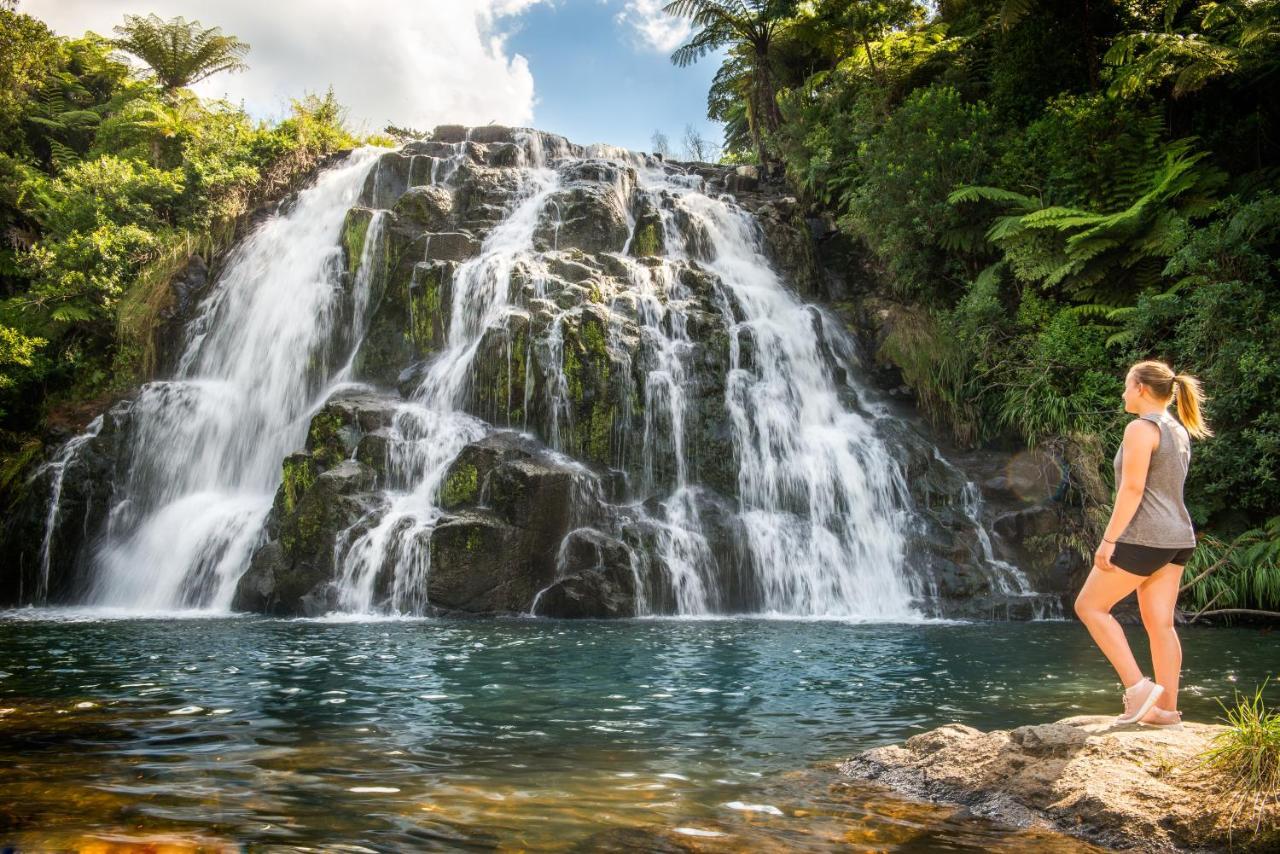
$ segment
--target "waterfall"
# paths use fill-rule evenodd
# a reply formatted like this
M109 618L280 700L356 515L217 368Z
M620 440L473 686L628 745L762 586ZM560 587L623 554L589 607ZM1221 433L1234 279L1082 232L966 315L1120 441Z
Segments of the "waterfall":
M378 375L381 385L360 391L379 401L378 427L352 426L358 440L376 429L377 469L347 443L348 469L369 477L323 544L324 606L352 614L429 612L434 536L459 517L443 507L451 469L466 449L503 427L521 431L570 484L567 519L521 608L535 614L547 591L585 571L622 578L637 614L703 615L744 611L768 615L886 620L918 619L931 582L906 557L915 513L903 469L883 436L881 413L853 377L850 343L827 316L792 293L772 263L762 227L733 197L712 195L702 177L645 156L605 146L583 148L538 131L454 130L392 154L358 150L239 243L189 329L174 377L145 385L129 405L106 526L92 555L92 603L135 610L229 609L241 578L280 520L281 460L307 446L309 423L336 392ZM1025 575L993 556L972 484L958 497L975 525L995 593L1031 595ZM94 430L54 457L40 579L46 591L62 471ZM477 375L506 368L506 388L491 384L479 403ZM583 222L582 198L613 213L610 223ZM592 397L584 397L585 353L594 355ZM410 294L433 287L431 299L388 295L395 286ZM584 229L607 248L579 249ZM368 365L389 347L394 367ZM448 203L451 220L428 207Z
M175 379L145 385L132 406L126 482L118 486L104 542L96 556L94 603L134 609L204 608L225 610L256 543L279 481L281 458L302 444L310 415L347 355L334 342L356 343L341 323L363 316L364 306L345 307L339 235L345 214L355 202L366 175L381 151L366 149L353 153L342 166L321 173L314 185L302 191L290 211L272 217L238 245L199 317L192 323Z
M50 476L50 494L47 506L44 530L39 556L39 579L35 599L42 603L48 599L53 539L61 519L61 501L65 476L68 467L86 445L98 436L103 426L103 416L97 416L87 427L85 432L67 441L59 450L54 459L40 467L33 477L38 477L47 472Z
M734 341L747 331L754 345L752 371L742 369L740 350L735 349L726 396L739 463L740 507L754 567L764 593L764 609L773 613L900 618L915 616L903 563L906 491L898 465L876 434L872 421L841 402L839 386L814 326L814 314L785 287L761 249L760 236L752 218L740 208L699 192L667 187L685 209L704 224L714 252L707 266L718 275L741 318L730 326Z

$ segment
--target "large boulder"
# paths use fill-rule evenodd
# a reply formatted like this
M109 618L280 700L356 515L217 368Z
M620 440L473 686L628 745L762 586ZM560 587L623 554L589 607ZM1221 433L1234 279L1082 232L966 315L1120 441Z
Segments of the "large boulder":
M874 782L915 798L966 807L973 813L1018 826L1058 830L1110 848L1147 852L1223 850L1242 844L1253 850L1276 850L1280 843L1280 803L1260 801L1260 810L1244 827L1239 810L1252 799L1233 779L1201 761L1224 726L1187 722L1178 730L1114 726L1111 717L1079 716L1048 723L984 732L955 722L914 736L902 744L870 749L844 762L840 771L847 777Z
M384 435L393 421L396 401L368 392L355 391L333 397L311 419L304 450L290 455L282 463L281 481L265 526L266 542L254 553L250 566L237 585L232 604L233 609L281 615L318 615L336 606L334 546L340 536L361 522L371 520L384 505L377 488L385 470L385 456L370 452L369 438Z
M638 594L642 595L637 579L639 567L634 554L625 543L594 529L581 528L571 532L561 544L555 581L539 593L532 607L534 615L567 618L610 618L638 616Z
M372 493L376 475L370 467L358 461L344 460L329 470L318 472L315 456L303 453L288 456L283 463L283 478L267 524L268 541L254 553L249 570L240 578L233 599L232 609L268 614L317 616L333 609L337 603L334 575L334 544L340 534L368 516L379 505Z
M430 534L431 568L428 577L428 601L434 608L472 613L527 613L538 593L555 579L559 544L571 528L575 483L591 477L583 468L553 454L529 438L510 431L499 431L465 447L449 468L441 488L440 505L448 513Z

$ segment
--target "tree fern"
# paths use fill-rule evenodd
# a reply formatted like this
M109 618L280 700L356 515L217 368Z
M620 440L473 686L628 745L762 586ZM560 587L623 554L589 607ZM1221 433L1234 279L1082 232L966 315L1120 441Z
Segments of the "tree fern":
M1226 0L1194 3L1185 15L1180 13L1186 3L1173 0L1165 6L1164 31L1131 33L1117 38L1104 57L1104 62L1111 67L1111 93L1123 97L1141 96L1161 85L1170 85L1173 97L1180 97L1203 88L1210 81L1232 75L1246 81L1280 69L1280 57L1275 49L1280 40L1280 0Z
M983 201L1004 207L1009 212L994 218L986 233L986 239L1003 251L1020 277L1053 288L1061 287L1073 299L1121 305L1140 292L1157 284L1163 263L1185 239L1188 220L1208 212L1213 204L1212 191L1222 184L1225 176L1202 163L1206 153L1192 150L1193 140L1185 139L1166 145L1161 165L1152 172L1147 189L1128 206L1113 212L1097 212L1057 205L1043 206L1030 196L996 187L961 187L949 194L948 201L954 205ZM1052 237L1048 242L1034 238L1038 233Z
M133 15L126 16L124 25L114 28L117 35L114 44L118 49L136 56L150 66L163 90L171 93L221 71L239 71L248 68L243 61L250 45L232 36L223 35L219 27L203 28L199 21L188 22L180 16L167 21L152 13L145 17Z

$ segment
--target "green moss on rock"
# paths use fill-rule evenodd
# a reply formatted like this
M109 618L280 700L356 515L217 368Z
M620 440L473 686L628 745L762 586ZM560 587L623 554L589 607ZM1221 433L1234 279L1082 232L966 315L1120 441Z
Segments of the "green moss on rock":
M355 207L349 210L344 221L342 232L342 245L344 250L348 272L354 275L358 268L363 254L364 246L370 224L372 220L373 212L365 208Z
M655 212L652 216L647 216L637 221L629 249L629 254L635 257L657 256L662 254L664 239L663 228L660 219Z
M474 464L464 462L455 465L447 475L441 490L441 505L447 509L452 509L463 505L476 503L479 491L478 470Z
M281 499L282 510L286 513L292 513L302 495L314 485L317 474L317 466L309 454L294 454L284 459L282 467L283 471Z

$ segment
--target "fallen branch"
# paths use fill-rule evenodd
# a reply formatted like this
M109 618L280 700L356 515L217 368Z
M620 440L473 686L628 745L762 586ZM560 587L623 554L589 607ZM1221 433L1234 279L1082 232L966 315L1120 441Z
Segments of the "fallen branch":
M1180 587L1178 593L1180 595L1226 564L1228 559L1239 544L1242 537L1237 537L1227 548L1216 562L1211 565L1190 581Z
M1197 616L1241 615L1258 616L1280 620L1280 612L1254 609L1236 608L1229 608L1198 613Z
M1224 587L1217 592L1211 599L1190 618L1189 623L1193 623L1209 609L1228 589Z

